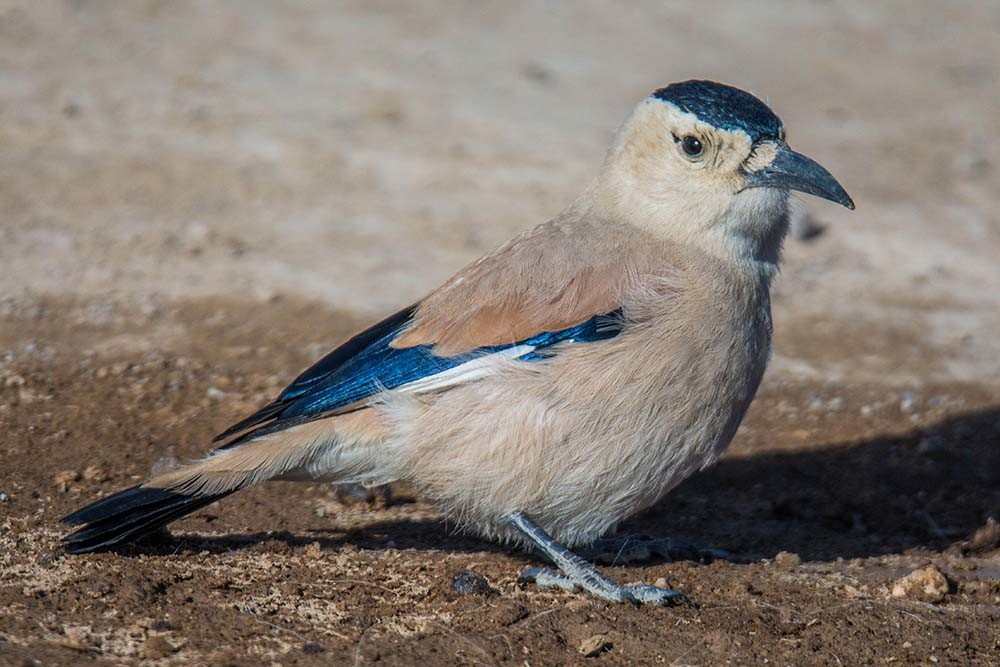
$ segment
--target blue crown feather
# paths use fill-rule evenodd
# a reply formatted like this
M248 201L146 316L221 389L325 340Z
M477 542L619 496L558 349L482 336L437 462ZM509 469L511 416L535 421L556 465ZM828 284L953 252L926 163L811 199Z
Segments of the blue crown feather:
M751 94L734 87L710 81L692 80L673 84L655 91L652 96L657 99L671 103L683 111L695 115L700 121L724 130L741 130L747 133L754 142L768 138L780 138L782 134L782 122L767 105Z

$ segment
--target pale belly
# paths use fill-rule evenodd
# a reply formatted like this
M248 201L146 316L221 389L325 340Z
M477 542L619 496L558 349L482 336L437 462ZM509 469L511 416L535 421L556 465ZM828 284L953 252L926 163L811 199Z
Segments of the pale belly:
M511 538L501 518L511 511L524 511L555 537L570 545L591 542L631 515L655 503L682 480L715 461L728 446L757 389L766 365L770 342L768 326L753 326L701 345L702 338L687 345L683 340L665 355L662 347L637 345L623 336L522 371L516 367L497 376L446 394L425 409L409 429L398 460L405 463L402 476L417 485L455 521L490 538Z

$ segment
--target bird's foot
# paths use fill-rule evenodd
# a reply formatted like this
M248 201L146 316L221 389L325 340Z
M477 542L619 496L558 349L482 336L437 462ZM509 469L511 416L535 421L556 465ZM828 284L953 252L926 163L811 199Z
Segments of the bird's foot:
M569 575L560 573L548 568L535 566L526 569L518 578L518 584L533 583L541 589L558 588L568 592L575 592L582 589L601 599L617 603L628 602L634 605L646 605L667 606L687 601L686 596L681 592L673 589L649 585L621 585L603 577L601 582L596 582L587 577L575 578Z
M592 545L580 551L580 555L589 560L606 564L615 564L648 561L656 555L670 562L688 560L706 563L716 560L732 560L732 555L725 551L716 549L702 549L688 543L670 538L659 538L641 534L635 534L618 537L597 539Z
M680 591L648 585L621 585L601 574L595 566L559 543L523 513L515 512L506 516L508 523L539 549L558 567L561 572L539 567L530 568L520 575L519 582L534 582L542 588L558 588L569 591L581 589L601 599L617 603L628 602L634 605L644 604L661 605L672 604L686 599Z

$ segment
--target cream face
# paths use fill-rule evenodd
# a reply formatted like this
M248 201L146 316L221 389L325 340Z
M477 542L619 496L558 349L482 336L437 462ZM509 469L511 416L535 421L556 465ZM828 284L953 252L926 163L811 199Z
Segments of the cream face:
M693 114L682 111L668 102L651 98L641 102L629 122L619 148L633 175L653 191L661 189L693 194L697 192L719 195L734 195L743 188L745 173L765 168L776 157L777 145L772 141L760 141L755 146L747 132L716 128L701 121ZM701 152L693 156L685 151L685 137L692 137L700 143Z

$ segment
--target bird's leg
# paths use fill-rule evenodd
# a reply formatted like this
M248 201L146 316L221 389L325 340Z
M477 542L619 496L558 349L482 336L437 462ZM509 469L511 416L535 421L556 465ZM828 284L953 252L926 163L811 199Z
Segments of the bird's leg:
M534 582L541 588L557 587L571 592L580 588L599 598L618 603L667 605L686 599L683 593L675 590L648 585L623 586L602 575L593 565L556 541L522 512L513 512L505 517L507 522L540 550L560 569L561 573L543 567L531 567L524 571L519 578L519 582Z
M726 551L714 549L700 549L688 543L668 538L659 538L641 534L634 534L610 538L601 538L579 552L581 556L592 561L612 565L624 563L646 561L656 556L668 561L691 560L704 563L716 560L729 560L733 557Z

